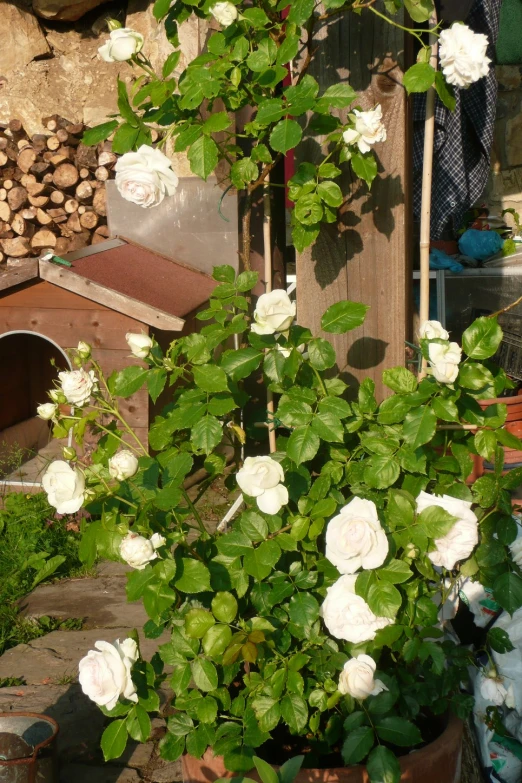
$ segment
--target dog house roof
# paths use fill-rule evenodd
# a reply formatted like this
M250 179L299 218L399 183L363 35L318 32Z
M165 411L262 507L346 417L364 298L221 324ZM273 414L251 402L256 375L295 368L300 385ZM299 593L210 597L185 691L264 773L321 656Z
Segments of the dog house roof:
M38 270L29 277L14 280L6 288L37 276L47 281L157 328L172 331L180 331L184 324L183 317L205 302L217 284L212 278L205 274L123 238L119 238L106 241L70 254L64 255L63 259L69 262L70 266L41 258L38 264Z

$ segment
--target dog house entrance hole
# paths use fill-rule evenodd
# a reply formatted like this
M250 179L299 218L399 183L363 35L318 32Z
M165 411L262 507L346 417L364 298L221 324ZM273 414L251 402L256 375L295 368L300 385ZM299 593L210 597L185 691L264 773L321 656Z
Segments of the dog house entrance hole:
M13 331L0 336L0 482L15 485L40 483L41 474L50 460L61 454L61 442L51 440L51 423L37 417L36 409L39 404L50 401L46 392L51 389L59 371L71 369L69 359L61 348L51 340L40 334L24 331Z

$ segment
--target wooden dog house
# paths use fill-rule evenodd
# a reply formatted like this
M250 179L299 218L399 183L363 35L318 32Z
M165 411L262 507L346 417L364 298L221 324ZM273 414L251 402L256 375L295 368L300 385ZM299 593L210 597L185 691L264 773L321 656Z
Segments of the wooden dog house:
M195 322L192 315L208 298L216 284L211 277L125 239L119 238L106 241L66 256L67 265L60 264L60 260L26 260L18 267L8 268L0 274L0 453L17 444L32 452L39 451L50 441L50 426L36 417L36 405L48 401L46 393L58 371L70 367L65 349L75 348L81 339L92 345L93 355L106 374L140 361L131 356L125 337L127 332L153 333L160 344L167 344L182 332L193 330ZM121 402L121 411L140 437L145 440L152 411L146 388Z

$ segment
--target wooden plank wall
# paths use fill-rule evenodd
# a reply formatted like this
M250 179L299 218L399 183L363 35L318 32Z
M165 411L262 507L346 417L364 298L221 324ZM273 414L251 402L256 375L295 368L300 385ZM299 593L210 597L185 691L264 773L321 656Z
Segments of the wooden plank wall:
M386 142L375 145L379 172L370 193L364 183L353 181L347 172L340 186L347 197L340 224L326 226L313 247L297 257L297 295L299 323L320 334L320 317L329 305L342 299L361 301L371 306L364 325L348 335L325 335L336 348L338 366L346 382L356 383L368 375L376 381L376 394L381 398L390 392L382 386L380 378L383 369L405 363L404 342L409 336L411 290L410 171L409 106L401 81L404 55L404 33L364 10L361 15L345 14L342 19L334 16L317 34L319 49L310 72L319 82L322 89L346 79L358 93L358 103L366 111L380 102L388 137ZM300 161L316 161L322 158L317 140L311 140L300 147Z
M25 330L39 334L54 341L63 348L75 348L80 339L92 344L94 357L107 375L130 364L140 364L130 354L125 338L127 332L148 332L148 327L142 323L45 281L40 281L21 286L0 295L0 335L13 330ZM121 403L122 414L136 430L139 437L145 441L147 437L148 415L148 398L146 388ZM3 379L9 376L9 366L0 366L0 375Z

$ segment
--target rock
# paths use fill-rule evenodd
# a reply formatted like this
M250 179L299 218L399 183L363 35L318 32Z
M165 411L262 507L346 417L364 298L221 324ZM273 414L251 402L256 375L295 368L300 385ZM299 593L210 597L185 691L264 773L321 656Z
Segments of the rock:
M32 0L34 12L39 16L43 18L55 21L76 21L89 11L105 2L107 0Z
M498 83L499 91L506 91L519 89L522 84L522 75L519 66L507 65L497 65L495 70Z
M97 564L96 565L96 573L98 577L126 577L127 573L132 572L134 569L127 564L119 562L104 560Z
M181 764L180 760L174 762L168 763L163 762L162 766L160 761L151 776L152 783L174 783L183 780Z
M110 766L92 766L76 764L66 765L61 771L60 783L93 783L139 783L142 779L135 769L121 768Z
M513 167L522 165L522 114L518 113L515 117L508 119L506 125L506 148L507 162L509 167Z
M23 599L20 605L24 615L28 617L39 617L44 615L62 618L84 618L84 628L102 628L143 627L148 618L141 602L128 603L125 590L126 579L118 576L111 577L88 578L67 580L48 585L41 585Z
M25 66L36 58L50 54L50 50L45 37L36 18L27 10L11 0L2 4L0 31L0 73L4 75Z

